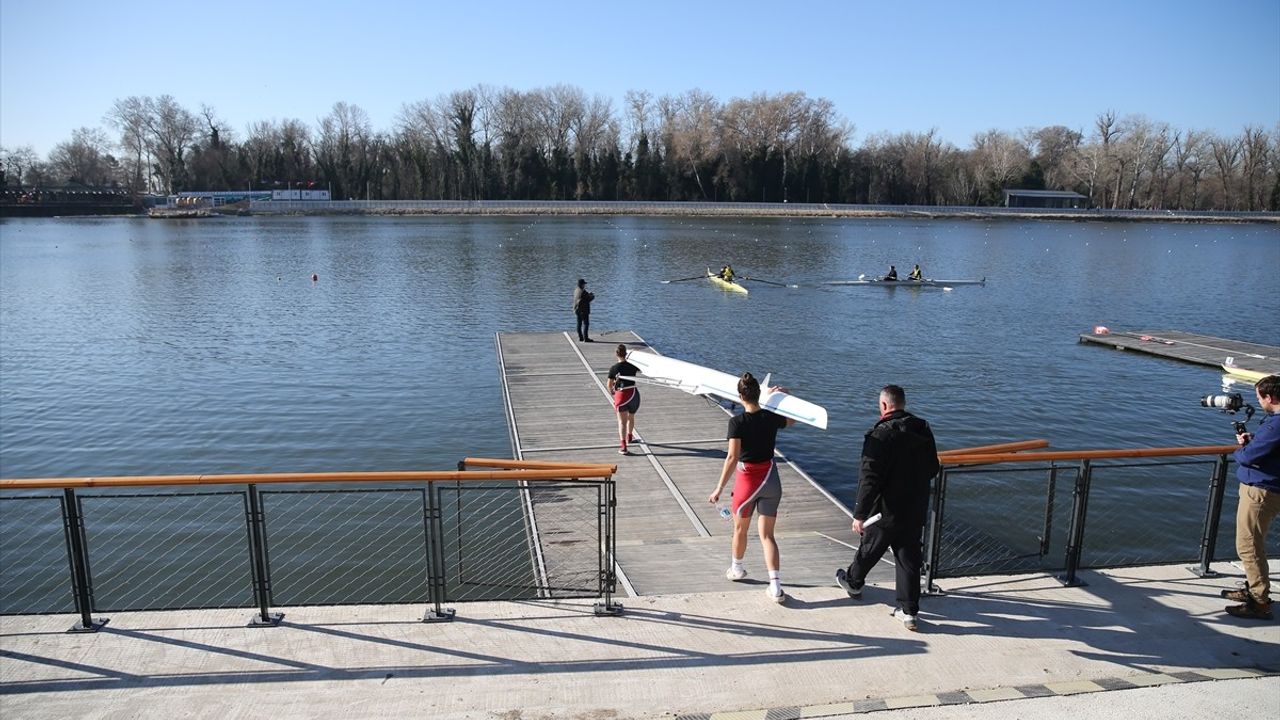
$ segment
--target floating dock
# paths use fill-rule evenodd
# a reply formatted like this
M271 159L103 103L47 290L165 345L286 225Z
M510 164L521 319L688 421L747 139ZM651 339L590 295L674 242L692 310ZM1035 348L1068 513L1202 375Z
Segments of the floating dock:
M725 458L727 421L731 411L712 400L661 387L642 385L635 442L629 456L618 455L617 420L604 383L618 344L656 353L643 339L629 331L597 334L593 343L579 343L567 333L499 333L496 339L514 455L519 459L616 463L616 546L621 590L632 596L711 591L763 589L768 581L754 526L749 536L745 564L750 574L747 582L731 583L723 577L730 560L731 523L721 518L707 499L717 481ZM852 512L780 452L776 458L784 491L777 526L784 586L833 586L835 570L850 563L858 540L850 528ZM883 561L868 579L892 583L893 565ZM789 434L821 431L798 424L779 433L779 446L785 447Z
M1080 335L1080 342L1102 345L1124 350L1131 350L1197 364L1221 368L1229 357L1234 359L1234 366L1243 370L1273 374L1280 374L1280 347L1251 343L1179 331L1161 330L1111 331L1103 334L1091 333Z

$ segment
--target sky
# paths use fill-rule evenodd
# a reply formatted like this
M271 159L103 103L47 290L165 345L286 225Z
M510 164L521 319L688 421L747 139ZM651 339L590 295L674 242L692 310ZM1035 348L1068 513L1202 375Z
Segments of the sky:
M619 119L627 90L646 90L658 96L699 88L724 101L756 94L797 91L827 99L856 129L851 141L858 146L871 134L930 130L964 149L978 132L994 128L1010 131L1059 124L1087 132L1098 113L1140 114L1175 127L1237 135L1246 124L1274 130L1280 122L1280 0L1073 0L1069 2L861 0L648 2L367 0L286 2L227 0L215 2L46 0L0 0L0 146L31 145L42 157L79 127L107 127L103 117L118 98L169 94L194 113L206 104L242 138L250 122L296 118L314 126L339 100L364 108L376 130L391 131L403 105L482 84L525 91L565 83L611 99Z

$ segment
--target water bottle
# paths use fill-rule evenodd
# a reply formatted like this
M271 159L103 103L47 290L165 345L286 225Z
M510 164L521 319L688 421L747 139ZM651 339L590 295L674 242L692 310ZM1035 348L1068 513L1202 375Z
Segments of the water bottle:
M723 504L718 503L716 506L717 511L722 520L728 522L732 520L733 514L729 507Z

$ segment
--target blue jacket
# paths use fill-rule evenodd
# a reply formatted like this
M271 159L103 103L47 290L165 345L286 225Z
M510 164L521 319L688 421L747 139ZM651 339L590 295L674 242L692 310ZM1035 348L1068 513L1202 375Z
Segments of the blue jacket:
M1238 465L1237 476L1241 483L1262 488L1272 492L1280 492L1280 414L1268 414L1262 421L1249 442L1235 451L1233 456Z

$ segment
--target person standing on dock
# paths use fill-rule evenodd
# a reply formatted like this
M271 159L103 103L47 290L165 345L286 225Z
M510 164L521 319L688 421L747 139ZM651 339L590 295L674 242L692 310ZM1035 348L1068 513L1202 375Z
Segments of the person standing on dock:
M773 602L782 603L787 599L781 585L780 556L774 532L782 490L777 468L773 458L778 430L792 425L795 421L759 407L760 385L750 372L741 375L737 388L744 412L731 418L728 424L728 449L718 484L709 497L709 503L716 504L731 475L734 479L731 507L733 517L732 560L725 577L733 582L743 580L748 574L743 564L752 512L759 512L757 527L770 580L766 593ZM768 392L784 389L772 386Z
M1236 439L1240 446L1233 455L1237 465L1237 476L1240 483L1236 525L1236 550L1246 573L1246 586L1240 589L1222 591L1222 597L1242 603L1224 608L1233 617L1264 620L1274 619L1271 605L1268 561L1266 555L1266 539L1270 525L1280 512L1280 416L1280 375L1270 375L1261 379L1254 387L1259 406L1267 413L1255 433L1239 433Z
M582 342L593 342L589 336L589 326L590 304L595 298L594 294L586 290L586 280L581 278L577 282L573 297L573 307L577 320L577 330L578 340Z
M619 343L615 354L618 360L608 371L607 384L617 414L620 445L619 453L625 455L629 454L628 445L633 439L635 415L640 405L640 395L634 377L640 373L639 368L627 361L627 346Z
M852 528L862 539L850 567L836 571L836 582L851 598L860 598L866 576L888 549L892 548L896 564L897 607L892 614L909 630L916 631L919 606L922 557L922 535L928 508L930 482L940 469L934 437L928 422L906 411L905 391L898 385L886 385L879 394L880 419L864 436L858 491ZM880 514L878 523L865 527L869 516Z

